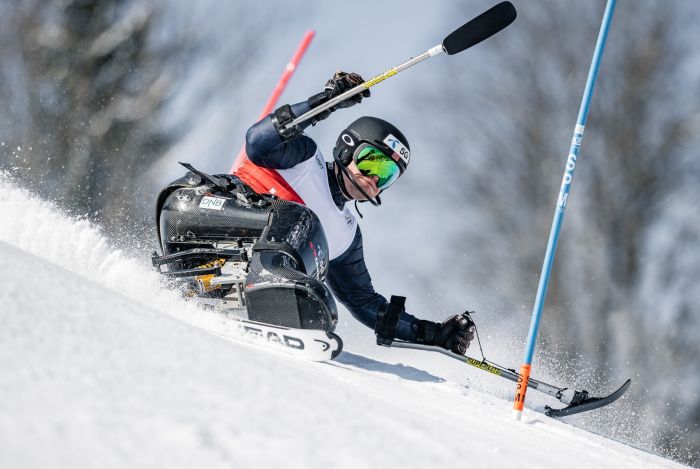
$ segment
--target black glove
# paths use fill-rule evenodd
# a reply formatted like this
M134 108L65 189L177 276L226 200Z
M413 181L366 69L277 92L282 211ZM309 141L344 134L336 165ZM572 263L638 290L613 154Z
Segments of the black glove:
M365 82L364 80L358 73L349 73L338 71L331 79L326 82L324 93L328 94L326 101L339 95ZM361 102L363 98L367 98L370 97L370 90L366 89L355 95L335 105L332 109L345 108L350 107Z
M363 78L358 74L339 71L330 79L326 82L324 91L310 97L307 102L312 109L353 88L364 82ZM313 117L312 120L312 125L321 120L326 118L334 111L338 109L350 107L361 102L363 98L370 97L370 91L367 89L341 102Z
M451 316L441 323L422 320L415 321L413 326L416 333L416 342L428 345L435 345L444 348L460 355L464 355L474 337L475 325L468 312L459 315Z

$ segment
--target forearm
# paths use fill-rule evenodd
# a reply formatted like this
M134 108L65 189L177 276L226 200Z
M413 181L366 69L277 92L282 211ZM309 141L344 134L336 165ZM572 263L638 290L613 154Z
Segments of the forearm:
M312 139L303 134L287 139L280 136L272 120L271 114L264 118L249 128L246 134L246 153L249 159L258 166L276 169L290 168L304 161L313 155L316 150L316 146ZM310 109L309 104L305 101L290 106L294 115L301 115ZM301 124L302 129L310 125L310 121Z
M336 297L350 312L356 319L369 328L374 329L379 310L388 303L385 297L375 291L372 284L371 278L364 262L361 233L359 227L352 244L344 254L331 262L329 271L326 281ZM414 341L416 330L414 323L418 320L412 315L403 311L396 331L397 337L403 340Z
M360 303L338 299L350 312L354 318L374 331L378 313L387 303L387 300L381 295L375 293L372 299L361 304ZM418 318L404 311L401 315L396 330L396 337L402 340L414 342L416 338L416 330L415 323Z
M369 96L369 89L363 92L345 100L307 120L294 126L289 125L294 119L364 81L358 74L338 72L326 84L323 91L312 96L305 101L290 105L284 105L278 108L274 112L252 126L246 133L246 152L250 160L258 166L274 169L285 169L293 167L311 157L316 151L316 145L310 138L303 134L304 129L326 118L336 109L349 107L360 102L362 98Z

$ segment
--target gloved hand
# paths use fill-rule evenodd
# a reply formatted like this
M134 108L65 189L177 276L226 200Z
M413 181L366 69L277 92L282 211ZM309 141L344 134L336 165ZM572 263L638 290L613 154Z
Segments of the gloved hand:
M339 71L330 79L326 83L324 91L308 98L307 102L310 108L312 109L320 105L354 87L364 82L363 78L358 74ZM301 126L297 125L292 127L287 127L296 117L292 111L292 107L287 104L276 109L272 114L272 122L280 135L284 139L292 138L302 133L305 126ZM354 105L360 103L363 97L370 97L370 90L363 90L363 91L339 103L311 118L310 122L313 126L319 121L325 119L334 111L340 108L346 108Z
M358 74L339 71L330 79L326 82L324 91L315 95L310 97L307 102L312 109L345 92L364 82L363 78ZM315 116L312 120L313 124L328 117L334 111L338 109L350 107L361 102L363 98L370 97L370 90L363 90L363 91L339 103Z
M328 99L333 98L363 83L364 79L357 73L349 73L338 71L331 79L326 82L324 92L328 94ZM341 102L334 106L335 109L340 108L345 108L350 107L361 102L363 98L370 97L370 90L367 89Z
M439 342L436 344L457 354L464 355L474 337L475 329L475 325L468 312L462 314L453 316L442 322L440 331Z
M460 355L464 355L474 337L475 328L475 324L471 318L469 311L459 315L451 316L441 323L422 320L415 321L416 342L428 345L435 345L444 348Z

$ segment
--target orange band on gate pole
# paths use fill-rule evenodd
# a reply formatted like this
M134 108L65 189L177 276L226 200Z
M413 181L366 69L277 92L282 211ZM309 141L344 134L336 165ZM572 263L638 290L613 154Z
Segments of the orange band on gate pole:
M531 369L531 365L527 364L522 364L521 367L519 377L516 388L516 393L515 395L513 408L516 418L520 419L524 406L525 398Z
M262 119L272 112L279 98L297 67L301 59L305 53L315 34L315 31L309 29L306 33L293 56L287 65L280 79L264 107L256 122ZM232 175L235 171L247 158L244 144L236 158L230 170Z

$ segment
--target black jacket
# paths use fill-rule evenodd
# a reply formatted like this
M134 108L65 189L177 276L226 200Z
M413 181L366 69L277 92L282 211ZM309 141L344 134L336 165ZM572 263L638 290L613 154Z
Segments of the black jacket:
M380 308L387 304L387 300L374 290L371 279L364 260L362 234L358 226L353 242L346 251L334 259L330 263L326 281L335 296L352 314L355 318L368 327L373 328ZM259 166L272 169L288 169L312 157L317 149L316 142L304 134L285 140L281 138L274 126L270 115L251 127L246 133L246 152L251 162ZM416 318L404 311L397 328L397 338L411 341L415 340L415 329L412 325ZM334 203L341 210L346 202L342 194L333 170L333 164L327 163L328 179ZM293 113L298 116L309 110L308 103L302 102L292 106ZM308 127L308 122L301 127Z

